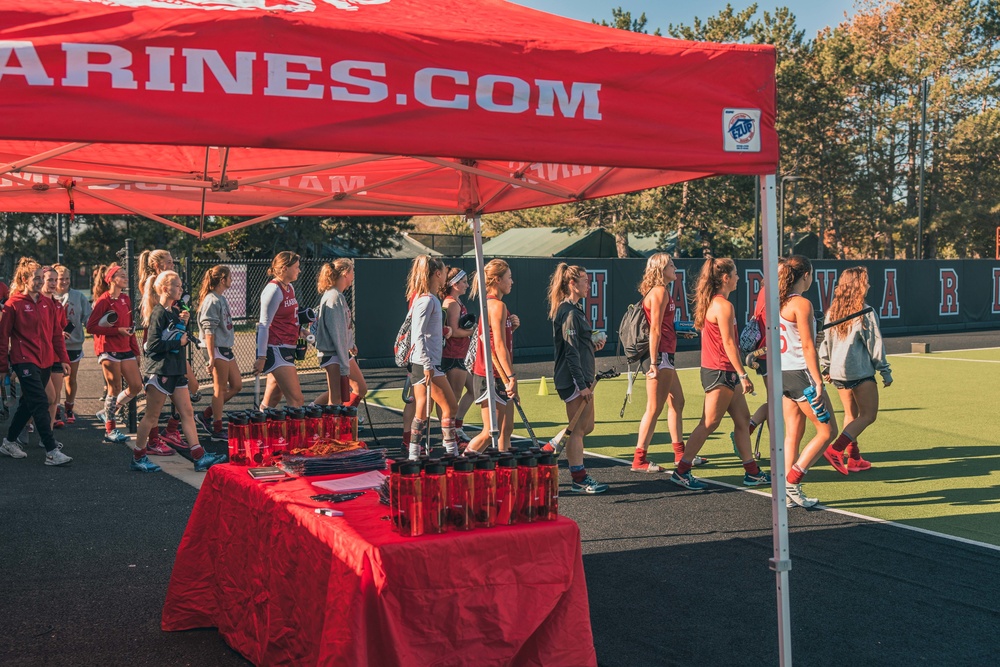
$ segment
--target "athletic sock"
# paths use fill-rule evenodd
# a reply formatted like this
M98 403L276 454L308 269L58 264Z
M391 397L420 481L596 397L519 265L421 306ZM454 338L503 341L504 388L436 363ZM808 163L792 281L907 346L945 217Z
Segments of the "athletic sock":
M791 469L787 476L786 481L789 484L797 484L801 482L806 471L802 470L797 464L793 464Z
M147 449L145 447L141 449L133 449L133 454L134 460L138 461L145 457L147 453Z
M849 434L842 432L831 446L835 451L839 452L843 452L849 444L853 441Z
M223 423L221 419L217 419L212 422L213 431L218 432L223 431Z
M692 462L688 462L682 459L677 462L676 469L676 473L679 475L683 475L689 472L692 468Z
M362 399L361 395L351 392L349 396L349 401L348 399L347 405L351 407L356 407L360 405Z
M206 452L204 448L200 444L196 444L191 447L190 453L192 457L195 461L200 460L204 456Z
M570 466L570 471L573 482L578 483L582 483L585 479L587 475L586 470L584 465L577 466Z
M110 433L115 429L116 425L114 420L107 420L105 423L106 433Z
M758 464L755 460L751 460L742 464L747 474L756 477L760 475L761 471Z
M456 428L460 430L463 426L463 419L457 419L455 420Z
M751 418L749 422L750 427L749 430L750 434L752 434L758 425Z
M124 390L118 394L115 400L115 404L118 406L126 405L129 394L128 390Z
M860 450L856 441L847 446L846 451L850 459L855 460L861 459Z
M635 450L633 460L633 467L636 467L646 462L647 458L647 450L638 446Z
M166 429L166 433L172 433L177 432L180 424L179 420L172 415L168 420L168 423Z
M441 427L443 439L443 443L447 453L457 455L458 451L456 434L455 419L441 419Z
M75 403L66 401L68 402L65 402L64 407L67 413L73 413Z
M211 406L205 408L203 412L203 416L204 416L206 420L211 421L213 416L213 411L211 407Z
M408 449L408 455L409 459L414 460L420 456L421 452L424 431L427 425L427 421L418 418L414 418L411 425L411 440Z
M683 457L685 446L683 442L673 442L672 446L674 453L674 460L675 464L679 463Z

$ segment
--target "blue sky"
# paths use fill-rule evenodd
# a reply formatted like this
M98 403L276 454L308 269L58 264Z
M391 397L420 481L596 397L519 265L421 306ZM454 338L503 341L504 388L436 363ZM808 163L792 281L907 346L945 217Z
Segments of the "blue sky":
M668 24L690 24L695 16L704 19L717 13L726 6L727 0L511 0L519 4L555 14L585 21L611 19L611 8L620 6L637 18L644 11L648 20L647 29L651 32L658 26L665 35ZM807 38L811 38L826 25L835 26L844 21L844 13L853 11L853 0L774 0L758 2L758 11L771 10L778 6L787 6L797 18L797 23L806 33ZM739 11L753 3L748 0L728 0L735 10Z

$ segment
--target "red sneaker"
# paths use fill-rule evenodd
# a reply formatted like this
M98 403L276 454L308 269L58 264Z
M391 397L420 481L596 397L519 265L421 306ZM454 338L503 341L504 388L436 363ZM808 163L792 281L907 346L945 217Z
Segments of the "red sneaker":
M831 465L840 473L844 475L848 474L849 470L843 461L843 452L839 452L830 446L824 451L824 456Z
M67 424L71 425L75 424L76 420L75 413L72 411L67 410L66 413L66 420L65 420Z
M630 470L634 472L651 473L667 472L664 468L655 463L645 460L640 462L634 461Z
M159 441L147 445L146 449L148 454L159 456L170 456L175 454L174 450L169 447L165 442Z
M176 431L170 432L164 429L160 434L160 439L172 447L180 449L189 449L189 447L183 439L180 431Z
M854 473L864 471L869 469L872 467L870 462L860 457L856 459L848 458L847 463L847 471Z

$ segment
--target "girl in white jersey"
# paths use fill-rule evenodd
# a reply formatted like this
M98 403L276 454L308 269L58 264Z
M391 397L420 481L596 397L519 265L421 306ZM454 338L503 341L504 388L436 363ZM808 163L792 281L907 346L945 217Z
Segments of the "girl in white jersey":
M261 408L276 406L283 394L289 407L301 407L304 402L295 364L295 350L300 327L297 315L298 304L292 284L300 275L300 256L290 251L282 251L276 255L268 272L272 279L265 287L260 298L260 314L257 329L257 357L254 367L254 374L268 376Z
M801 295L811 287L813 280L812 265L805 256L794 255L779 261L779 312L781 343L780 353L783 388L783 410L785 425L786 481L787 506L813 507L819 500L806 497L801 488L801 481L811 466L820 458L837 433L837 425L829 397L824 390L815 343L814 314L811 302ZM803 393L810 386L814 387L830 417L827 423L820 422ZM812 421L817 433L800 452L799 446L804 434L806 418Z

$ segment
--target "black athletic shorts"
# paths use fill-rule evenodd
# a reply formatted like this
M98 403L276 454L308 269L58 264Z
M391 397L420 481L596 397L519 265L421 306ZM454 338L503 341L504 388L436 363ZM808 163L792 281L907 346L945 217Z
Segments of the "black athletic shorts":
M61 362L57 362L51 366L50 370L50 374L63 374L63 370Z
M189 383L186 375L175 376L155 375L150 375L146 381L146 387L152 387L167 396L171 396L176 389L187 387Z
M875 375L855 380L843 381L835 379L832 379L832 384L838 389L850 390L866 382L876 382Z
M813 385L812 378L806 369L782 371L783 395L798 403L806 400L803 393L804 389Z
M105 351L98 357L99 361L107 360L115 362L120 362L128 360L132 360L136 358L135 354L131 351L123 352L119 352Z
M485 377L476 376L476 386L478 390L478 397L475 402L477 404L485 403L487 401L488 391L487 382ZM506 392L503 382L498 378L494 378L497 401L497 405L504 406L509 402L510 398Z
M736 387L741 385L738 372L713 369L701 367L701 377L703 388L706 393L720 387L725 387L731 390L735 391Z
M79 361L83 358L84 354L82 349L76 350L72 350L68 349L67 351L69 358L71 364Z
M466 370L464 364L464 357L462 358L443 358L440 367L441 370L446 373L451 370L455 369Z
M269 345L267 349L264 368L262 372L263 375L269 374L277 368L285 366L295 367L295 348L291 347L275 346Z

